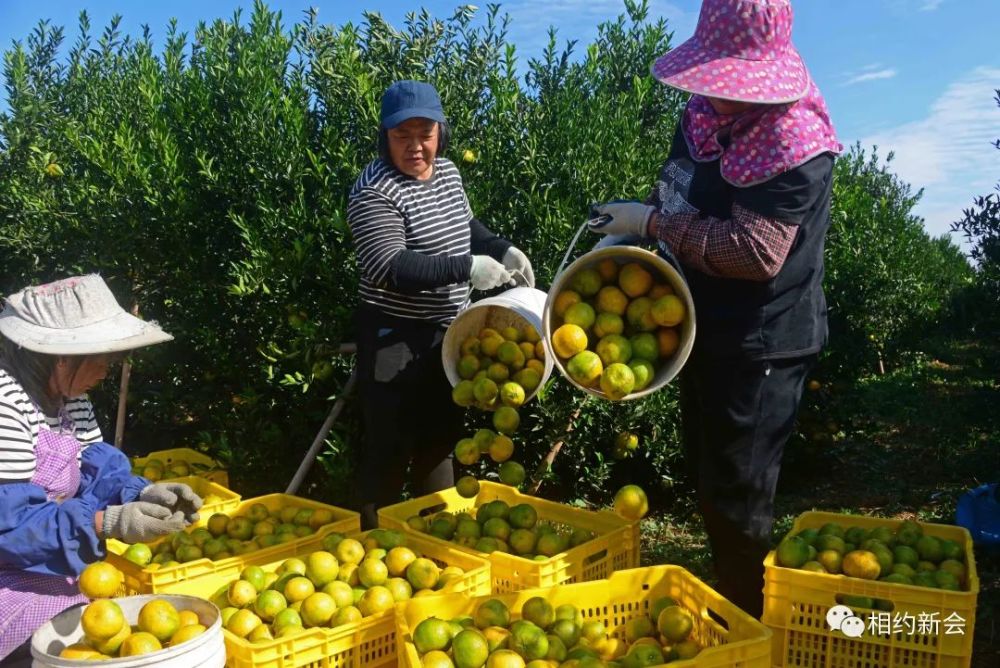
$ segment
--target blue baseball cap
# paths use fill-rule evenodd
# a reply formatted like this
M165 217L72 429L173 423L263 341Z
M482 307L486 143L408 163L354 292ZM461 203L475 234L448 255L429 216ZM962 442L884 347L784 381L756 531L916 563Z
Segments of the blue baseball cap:
M381 103L381 126L385 129L391 129L412 118L425 118L442 123L446 122L443 108L438 94L434 86L428 83L408 80L394 82L384 93Z

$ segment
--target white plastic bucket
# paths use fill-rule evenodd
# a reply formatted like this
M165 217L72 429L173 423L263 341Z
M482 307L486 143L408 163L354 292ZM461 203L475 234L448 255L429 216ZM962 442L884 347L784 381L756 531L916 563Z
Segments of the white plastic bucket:
M79 604L64 611L38 629L33 635L31 645L33 668L76 668L95 665L128 668L147 667L170 668L225 668L226 655L219 608L208 601L191 596L177 595L142 595L116 599L129 623L135 625L142 606L153 600L167 600L179 611L190 610L197 614L201 623L208 628L205 632L193 639L180 645L145 655L113 659L96 663L92 661L59 658L58 654L69 645L83 640L83 633L80 622L86 604Z
M543 333L547 352L552 351L551 336L557 325L557 318L553 312L555 299L579 270L597 265L600 261L610 258L620 265L634 262L643 266L661 280L666 282L684 302L687 314L680 328L678 349L668 361L660 365L652 381L641 391L631 393L624 398L630 400L646 396L664 387L679 373L689 357L695 338L695 310L692 296L684 278L670 263L655 253L645 249L632 246L609 246L587 252L572 263L556 277L549 291L543 314ZM584 386L574 380L567 371L562 361L553 353L547 355L567 380L578 388L603 399L607 398L600 388Z
M457 364L461 356L460 348L463 341L470 336L475 336L484 328L488 327L499 331L510 326L522 328L530 324L544 341L545 352L544 369L542 380L533 392L526 395L525 402L532 398L550 377L553 369L553 355L543 332L543 312L546 300L546 293L535 288L517 287L506 291L499 295L481 300L472 304L458 315L446 331L442 347L442 360L447 378L453 387L462 380L457 371Z

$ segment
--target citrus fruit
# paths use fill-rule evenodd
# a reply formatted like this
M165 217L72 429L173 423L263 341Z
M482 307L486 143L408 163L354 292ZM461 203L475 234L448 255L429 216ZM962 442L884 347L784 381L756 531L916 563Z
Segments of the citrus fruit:
M258 593L254 586L251 583L244 580L236 580L229 584L227 592L227 597L229 605L238 608L242 608L246 607L252 603L256 597Z
M480 353L488 357L492 357L496 355L499 347L505 341L497 332L493 332L484 337L480 335Z
M653 281L653 277L647 270L637 263L629 263L622 267L619 272L618 279L618 284L625 294L632 298L637 298L647 293L652 286Z
M122 625L118 633L108 639L102 640L86 637L86 642L103 655L112 656L117 654L121 645L128 636L132 635L132 629L127 623Z
M480 454L480 448L472 438L462 438L455 447L454 455L456 460L463 465L470 466L474 464L479 460Z
M528 362L528 366L514 374L513 381L521 386L525 393L531 393L538 387L541 382L544 371L544 365L534 360ZM533 364L538 364L541 368L534 368Z
M131 544L122 555L126 560L143 567L149 564L152 560L153 555L149 547L142 543Z
M406 578L415 590L428 589L434 589L438 582L440 575L440 569L434 562L429 559L420 557L416 559L407 567L406 574Z
M538 514L534 507L528 504L518 504L510 508L508 516L508 521L513 528L530 529L536 525L538 518Z
M177 631L181 626L179 614L172 604L165 600L157 599L145 604L141 609L138 616L138 626L140 630L151 634L160 642L167 642Z
M303 576L296 576L287 581L284 587L283 593L289 604L304 600L315 592L315 587L309 579Z
M480 368L480 361L475 355L467 354L460 358L457 364L456 370L461 378L467 380L472 379L479 370Z
M664 608L660 613L657 619L657 628L661 635L674 644L685 641L690 634L693 628L693 621L689 612L685 609L675 605Z
M616 286L604 286L597 294L595 305L598 312L620 316L625 315L629 300L628 296Z
M659 356L659 345L654 335L648 332L644 332L631 337L629 341L632 347L633 358L635 358L651 362L656 362Z
M616 513L625 518L633 521L641 519L648 511L648 501L645 493L638 485L626 485L617 492L614 498L614 509Z
M649 617L641 616L633 619L626 623L625 628L625 635L626 639L629 643L633 643L637 640L644 637L654 637L656 633L655 626Z
M118 653L120 657L125 657L136 656L153 653L162 649L161 641L157 637L150 633L146 632L138 632L131 635L124 640L119 649Z
M498 435L489 446L488 452L490 457L494 462L501 463L505 462L512 456L514 449L513 441L507 435Z
M603 371L603 364L597 353L589 350L583 350L572 357L566 364L566 369L572 379L584 387L590 386L597 382Z
M596 264L596 268L604 283L614 283L617 279L619 268L618 270L618 265L612 258L605 258Z
M265 590L260 593L254 602L254 611L264 622L272 622L278 614L287 608L287 602L283 595L279 592L274 590Z
M659 356L663 359L674 355L679 346L680 337L677 330L668 328L659 328L656 334L657 339Z
M933 536L923 535L916 541L915 548L919 555L921 560L929 561L933 563L938 563L944 559L944 553L940 539Z
M192 639L204 633L208 628L201 624L193 624L189 625L183 626L171 637L169 642L170 646L175 646Z
M83 643L74 643L66 647L60 652L59 657L62 658L80 660L100 660L106 657L100 652Z
M525 400L525 391L522 386L515 382L507 382L500 386L500 399L504 406L515 408L521 407Z
M651 309L651 315L654 322L662 327L672 327L677 325L682 322L685 314L685 309L683 301L677 295L666 295L653 302Z
M467 475L462 477L457 481L455 486L458 494L464 498L473 498L478 495L480 487L479 481L473 476Z
M587 348L588 340L585 330L578 325L570 324L563 324L552 333L552 345L554 350L559 357L565 359L570 358Z
M623 333L624 329L624 322L620 315L609 313L599 313L596 318L593 328L594 335L598 338L602 338L609 335L619 335Z
M89 638L100 641L109 639L119 633L123 626L127 626L125 618L120 607L114 601L107 599L98 599L89 604L84 611L81 618L81 625L85 635Z
M489 403L495 401L499 393L499 389L496 383L488 378L480 378L474 382L474 386L473 390L476 400L481 403Z
M435 617L431 617L420 622L412 632L412 640L418 652L424 654L436 650L442 651L448 649L452 640L452 635L448 622Z
M358 564L363 559L365 550L359 541L352 538L346 538L337 545L335 555L341 564L348 563Z
M869 580L874 580L879 577L881 570L880 564L876 555L870 551L864 550L855 550L845 555L843 559L842 568L843 573L849 576Z
M576 272L570 279L570 284L573 290L583 297L591 297L597 294L602 285L602 280L601 275L595 268L585 268Z
M473 389L474 385L471 380L466 379L460 381L452 390L452 399L455 404L462 407L467 407L472 406L475 402L475 397Z
M362 586L370 588L380 585L384 585L389 576L387 567L383 561L374 558L363 560L358 569L359 580Z
M643 332L650 332L656 329L657 324L652 317L652 310L653 301L646 297L639 297L630 302L626 312L626 320L634 329Z
M490 654L484 668L526 668L525 660L518 654L512 650L504 649L500 649Z
M580 302L569 307L563 316L564 323L576 325L587 331L594 323L596 318L596 314L593 308L587 302Z
M647 388L655 376L655 369L649 361L642 359L634 359L629 362L628 366L632 371L634 377L635 383L633 390L637 392Z
M328 551L320 550L311 553L305 558L306 568L305 576L312 581L315 587L321 588L328 583L335 580L339 571L339 563L334 555Z
M102 561L89 564L82 572L79 578L78 585L81 593L89 599L113 598L117 594L124 581L123 575L117 568L110 564ZM143 545L147 551L150 549ZM138 544L131 547L138 547Z
M502 627L506 628L510 623L510 612L507 606L501 601L497 599L489 599L479 605L474 615L474 622L476 627L480 629L485 629L489 627Z
M448 654L439 650L434 650L425 654L421 658L421 664L422 668L454 668L454 664Z
M839 574L842 569L842 559L841 552L831 549L819 551L816 561L821 564L826 572L833 574Z
M502 434L511 435L516 431L520 423L520 417L516 409L509 406L501 406L494 412L492 421L495 429Z
M326 593L318 592L312 594L303 600L299 612L302 622L305 627L315 627L327 625L336 611L337 607L333 597Z
M453 637L451 648L456 668L481 668L486 662L489 656L489 649L488 642L484 635L477 630L466 629L461 631Z
M614 334L603 337L599 340L596 347L596 351L601 360L604 365L609 365L617 362L626 363L631 359L632 354L631 345L625 337Z
M524 467L518 462L508 460L501 464L499 472L500 481L515 488L519 486L525 481L526 473Z
M554 301L553 306L554 313L561 318L569 307L582 301L581 297L577 292L570 290L564 290L557 295Z
M635 377L630 367L622 363L613 363L606 367L600 378L600 386L605 395L612 400L619 400L623 398L633 391L635 384Z
M274 639L273 635L270 629L267 625L263 624L252 630L247 636L247 640L252 643L257 643L269 641Z
M553 607L544 597L537 596L531 598L524 603L521 613L522 618L534 624L542 629L547 629L555 620L555 615Z
M798 568L810 560L809 551L809 544L799 536L792 536L784 538L779 544L776 550L776 559L779 565L789 568Z

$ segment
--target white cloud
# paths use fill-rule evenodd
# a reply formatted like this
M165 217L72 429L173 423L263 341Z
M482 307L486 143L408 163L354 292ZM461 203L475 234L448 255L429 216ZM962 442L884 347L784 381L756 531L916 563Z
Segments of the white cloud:
M878 146L880 154L896 153L891 169L916 189L924 187L924 196L914 212L924 217L928 231L935 235L947 232L951 222L961 217L962 210L970 206L974 196L990 193L1000 178L1000 153L992 144L1000 135L1000 111L994 99L994 91L1000 81L1000 67L979 67L948 86L942 95L933 102L924 118L860 139L863 147Z
M923 0L919 10L923 12L933 11L937 9L945 0Z
M897 70L893 68L875 69L871 69L871 66L866 66L861 73L852 76L842 85L849 86L864 82L879 80L890 79L897 75Z

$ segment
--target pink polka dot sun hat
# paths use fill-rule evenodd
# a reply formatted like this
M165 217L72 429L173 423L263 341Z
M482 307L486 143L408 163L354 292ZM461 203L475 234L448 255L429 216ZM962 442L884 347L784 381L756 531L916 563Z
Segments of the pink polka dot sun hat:
M793 13L790 0L704 0L694 36L656 60L651 67L652 75L662 83L697 95L741 102L779 104L797 101L806 95L810 86L810 77L807 69L791 40Z

